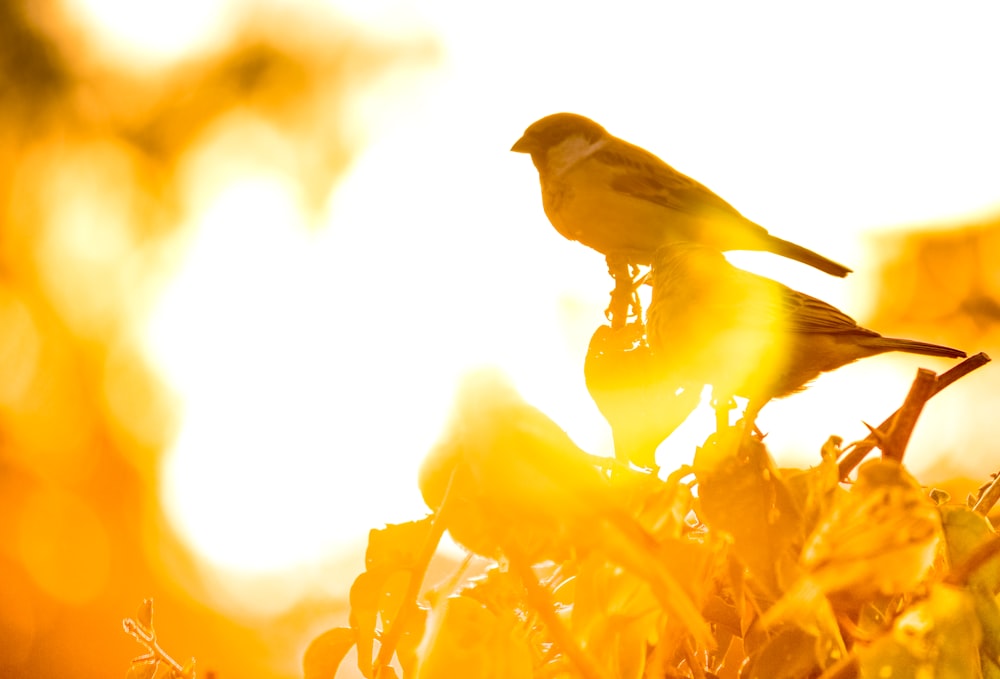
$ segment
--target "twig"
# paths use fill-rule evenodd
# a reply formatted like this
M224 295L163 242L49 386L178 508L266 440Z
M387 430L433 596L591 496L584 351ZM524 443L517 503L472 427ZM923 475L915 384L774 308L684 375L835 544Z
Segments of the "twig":
M920 368L902 407L898 411L886 436L882 447L884 459L892 459L898 462L902 462L905 450L913 430L926 402L934 393L937 379L937 375L932 371Z
M1000 536L993 536L974 550L966 559L952 569L945 579L946 583L960 586L966 584L970 576L990 560L1000 555Z
M986 517L1000 498L1000 473L997 473L977 501L973 509L982 515Z
M937 377L934 390L931 396L935 395L959 379L988 363L991 359L984 353L980 352ZM841 479L846 479L853 470L879 442L877 437L873 434L851 447L850 452L839 462L839 474ZM878 427L877 431L887 433L899 411L897 410Z
M154 634L131 618L124 618L123 623L124 631L145 647L148 652L149 656L141 659L165 663L172 669L172 675L186 679L194 679L193 668L186 668L169 656L159 645Z
M535 573L528 562L519 552L508 550L508 562L525 587L528 603L544 624L558 647L566 654L585 679L605 679L604 674L592 660L584 649L575 641L567 628L556 614L554 601L545 587L540 584Z
M689 638L684 641L682 648L685 660L691 672L694 679L705 679L706 675L701 663L699 661L694 650L691 646L691 640Z
M389 666L396 648L403 634L409 617L414 609L431 560L436 551L448 521L452 504L448 500L457 469L457 467L452 473L441 504L432 520L430 529L415 563L408 569L410 577L397 614L386 631L380 638L380 646L374 666L374 676L379 676L381 669Z

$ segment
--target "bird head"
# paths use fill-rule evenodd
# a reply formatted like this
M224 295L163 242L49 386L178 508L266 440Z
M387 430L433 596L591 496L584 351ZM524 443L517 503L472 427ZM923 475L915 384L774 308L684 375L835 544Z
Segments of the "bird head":
M512 146L511 151L530 154L535 165L541 172L546 165L550 150L573 147L591 147L610 135L603 127L586 117L571 113L557 113L542 118L528 127L520 139Z

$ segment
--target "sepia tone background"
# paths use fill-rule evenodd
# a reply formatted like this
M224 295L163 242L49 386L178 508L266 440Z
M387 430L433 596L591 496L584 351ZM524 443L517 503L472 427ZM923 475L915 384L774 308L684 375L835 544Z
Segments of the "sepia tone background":
M788 3L741 6L625 5L613 17L569 3L516 4L487 11L456 2L215 2L143 8L95 0L0 3L0 677L114 676L142 651L120 628L145 596L156 599L155 624L168 651L219 677L294 677L311 636L344 619L347 587L360 567L367 528L422 517L414 470L444 423L457 376L478 362L496 363L587 450L608 455L611 435L585 392L581 367L588 337L602 321L610 285L602 257L556 235L540 210L536 173L524 157L507 151L529 122L557 110L579 111L694 176L769 229L855 268L845 283L763 255L733 255L734 261L828 300L881 332L996 354L1000 333L1000 104L994 95L1000 51L988 29L996 9L969 3L939 15L905 5L842 5L825 13ZM781 464L809 465L830 433L857 440L900 404L918 365L944 371L948 362L882 356L821 379L807 393L767 406L759 422ZM916 431L910 464L920 480L968 493L1000 466L996 427L997 378L988 366L933 400ZM711 429L712 412L705 407L661 447L661 465L682 464Z

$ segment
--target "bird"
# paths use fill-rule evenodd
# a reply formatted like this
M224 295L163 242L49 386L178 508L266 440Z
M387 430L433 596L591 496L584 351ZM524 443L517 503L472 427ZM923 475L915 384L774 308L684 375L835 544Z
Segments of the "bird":
M711 637L698 607L666 567L660 545L633 515L606 475L597 468L595 457L579 448L560 426L538 409L526 402L500 372L487 366L467 373L459 387L452 419L438 443L430 451L419 469L418 485L426 504L435 512L449 518L444 523L455 541L473 552L489 558L520 559L528 565L548 560L560 562L575 554L597 552L649 583L655 596L702 644L712 645Z
M679 172L647 150L612 135L591 119L572 113L554 113L531 124L510 151L529 154L539 174L544 211L552 225L565 238L579 242L607 256L622 253L634 264L649 265L657 248L675 241L692 241L710 245L722 251L739 250L766 251L804 263L832 275L844 278L851 269L794 243L772 236L765 228L749 220L707 187Z
M677 386L712 385L717 400L740 396L749 399L743 420L749 429L761 408L772 399L799 392L819 375L866 357L894 351L948 358L964 358L966 352L946 346L913 340L885 337L862 326L838 308L765 277L732 266L720 251L698 243L678 242L657 249L651 269L652 297L647 310L646 336L656 362Z

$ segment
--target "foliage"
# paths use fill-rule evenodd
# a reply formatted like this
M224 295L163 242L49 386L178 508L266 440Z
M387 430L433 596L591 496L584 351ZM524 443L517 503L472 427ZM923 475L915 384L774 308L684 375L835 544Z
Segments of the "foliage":
M843 448L832 438L810 469L778 469L762 442L739 426L721 429L697 450L692 465L661 476L616 461L596 459L567 443L547 418L488 379L461 393L456 420L444 442L430 455L419 480L433 516L371 532L365 570L351 588L351 626L328 631L313 641L305 656L305 679L331 679L351 646L358 646L359 669L365 677L578 677L628 679L647 677L738 677L742 679L831 677L1000 677L999 539L984 515L990 508L974 498L965 507L921 486L894 456L864 462L850 481L843 465L850 451L908 439L889 423L866 441ZM444 529L489 567L474 578L459 574L419 597L424 572ZM915 389L905 407L920 409L935 389ZM904 411L898 421L915 421Z

